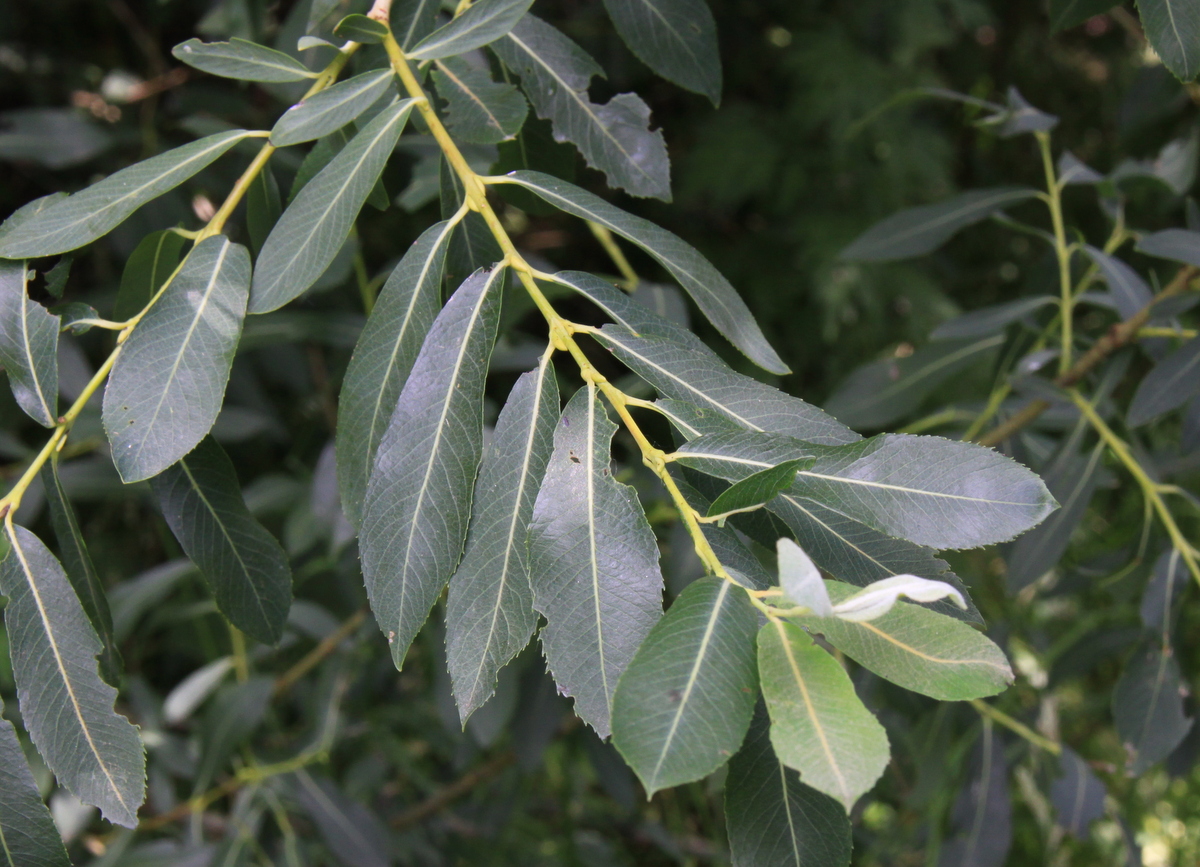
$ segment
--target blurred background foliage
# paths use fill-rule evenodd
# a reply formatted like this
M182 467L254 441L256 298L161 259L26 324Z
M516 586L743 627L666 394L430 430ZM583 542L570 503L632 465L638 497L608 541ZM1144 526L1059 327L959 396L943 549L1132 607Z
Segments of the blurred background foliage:
M77 862L136 864L330 863L464 865L727 864L718 779L658 794L649 804L614 751L572 720L532 651L517 661L497 697L461 733L450 699L437 626L432 623L398 675L372 624L356 628L365 597L334 489L330 446L338 385L363 317L355 275L380 276L437 215L436 187L418 141L385 171L385 186L397 204L360 222L361 233L313 294L287 310L249 323L216 434L234 457L251 509L281 537L296 567L298 599L283 646L253 651L259 676L240 684L227 677L228 633L142 485L122 486L100 446L98 410L80 419L62 473L109 588L127 669L124 710L141 725L151 748L149 818L137 835L113 832L61 791L51 801ZM563 28L608 70L595 96L636 89L650 104L672 154L674 203L621 201L700 247L740 290L793 370L780 386L821 404L850 371L874 359L906 356L952 315L1053 286L1053 263L1041 246L989 222L969 230L930 258L882 267L837 261L839 248L897 208L936 201L964 188L1042 182L1034 142L970 126L974 110L949 102L905 98L915 86L941 87L996 101L1013 85L1033 104L1062 118L1053 140L1102 172L1126 158L1154 159L1167 143L1194 134L1198 93L1176 82L1145 48L1129 5L1052 35L1043 0L713 0L726 79L720 108L653 76L619 41L597 1L539 0L533 10ZM1122 658L1141 634L1137 609L1150 562L1125 568L1142 526L1141 504L1113 482L1097 497L1050 594L1005 595L1002 559L989 551L953 560L1020 675L1001 705L1073 746L1109 791L1102 818L1071 836L1055 818L1049 757L1006 735L1013 846L989 865L1197 864L1200 860L1200 738L1192 735L1164 766L1132 779L1108 707ZM294 95L287 87L238 85L177 66L169 47L190 37L246 37L291 51L307 17L307 0L13 0L0 4L0 215L53 190L80 188L101 175L228 123L267 129ZM882 782L856 809L856 865L935 865L971 782L978 718L966 705L939 705L863 676L860 684L900 752ZM190 189L162 197L75 263L64 295L110 313L125 259L147 231L194 220L220 201L248 156L210 166ZM505 216L521 247L567 267L605 272L613 268L582 224L510 208ZM1130 222L1146 229L1183 225L1186 197L1148 179L1128 185ZM42 435L0 388L0 481L8 483ZM77 394L105 340L93 331L65 343L62 390ZM695 573L664 507L656 516L673 590ZM1088 188L1067 190L1068 221L1101 240L1107 232ZM940 386L942 400L981 403L991 384L985 368ZM493 368L523 369L522 309L507 312L516 326ZM353 636L295 681L270 680L345 633ZM1183 672L1200 672L1200 648L1184 640L1177 648ZM567 155L566 168L597 191L603 179ZM186 799L222 785L206 811L189 812ZM283 151L277 164L282 187L301 159ZM21 521L36 526L42 498L27 496ZM1185 605L1178 634L1195 634L1197 615ZM745 366L713 333L706 334L734 365ZM14 689L6 664L0 664L0 694ZM1045 224L1033 204L1013 212ZM653 277L649 261L630 254L637 269ZM296 767L269 764L300 755Z

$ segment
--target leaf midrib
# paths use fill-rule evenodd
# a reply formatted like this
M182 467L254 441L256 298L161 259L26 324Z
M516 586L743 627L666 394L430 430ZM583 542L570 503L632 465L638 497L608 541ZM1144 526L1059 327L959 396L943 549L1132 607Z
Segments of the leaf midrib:
M600 671L604 693L606 710L611 704L611 694L609 690L603 633L603 620L600 601L600 580L596 539L596 516L594 474L595 466L595 410L598 403L595 384L589 379L588 384L588 420L586 440L587 452L586 476L587 480L587 511L589 542L589 554L593 588L593 601L597 632L597 643Z
M487 123L495 128L502 135L504 131L499 120L483 100L479 97L457 76L444 63L438 62L439 71L444 75L484 113L488 119Z
M23 274L21 293L21 313L22 347L26 355L30 377L47 420L50 424L54 424L54 415L50 409L44 393L33 354L33 350L29 333L29 316L30 304L34 303L28 298Z
M1007 674L1007 668L998 664L993 661L984 659L952 659L935 656L921 651L898 639L893 635L882 630L872 623L858 620L854 625L870 631L901 649L931 663L943 665L985 665L1003 673Z

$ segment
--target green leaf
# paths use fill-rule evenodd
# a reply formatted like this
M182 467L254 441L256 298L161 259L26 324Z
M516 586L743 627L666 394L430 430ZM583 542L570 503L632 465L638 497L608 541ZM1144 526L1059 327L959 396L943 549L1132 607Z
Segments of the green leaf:
M377 449L423 342L440 308L442 283L447 245L454 227L446 221L426 229L396 266L385 283L358 340L340 391L337 438L337 473L343 508L352 525L359 526L369 476Z
M960 789L953 808L951 826L956 832L943 842L937 867L1004 867L1012 841L1012 801L1008 784L1008 772L1002 739L996 734L990 720L984 720L982 735L971 756L971 776Z
M1049 9L1051 33L1074 27L1084 23L1089 19L1097 15L1102 14L1118 4L1112 0L1049 0Z
M489 44L507 34L525 14L534 0L478 0L447 24L430 34L405 53L408 57L420 61L436 59L463 54Z
M44 290L54 299L61 299L73 264L73 256L63 256L45 275Z
M0 863L9 867L70 867L70 862L48 809L43 802L12 724L0 717L0 852L4 857ZM0 713L4 704L0 699Z
M810 632L822 634L829 643L876 674L905 688L940 700L957 701L997 694L1013 682L1013 674L1003 651L979 631L960 621L908 602L898 602L886 614L869 621L849 621L837 617L799 616L790 619ZM836 605L862 591L851 585L831 580L825 586Z
M1004 206L1039 196L1039 191L1031 189L1003 187L969 191L935 204L905 209L887 218L866 231L840 252L840 258L847 260L872 261L892 261L920 256L934 251L961 229L986 219Z
M352 14L343 18L335 27L333 33L340 38L364 44L381 44L390 32L388 25L362 14Z
M434 322L409 375L377 451L364 502L360 541L364 579L377 621L388 638L395 664L399 667L408 648L460 560L468 528L472 491L483 448L483 391L490 354L496 337L506 268L474 273L453 295Z
M251 272L249 253L223 236L213 236L196 245L162 295L123 344L103 397L103 419L116 467L125 483L146 479L158 474L190 451L209 432L218 415L243 322Z
M701 524L702 531L722 564L737 583L750 589L766 589L774 585L774 579L731 528L718 526L714 523ZM677 470L672 470L672 474L678 487L688 503L699 512L707 512L711 502L687 482Z
M441 6L441 0L398 0L392 11L392 31L401 48L406 52L436 29L438 12Z
M1093 260L1098 267L1109 289L1109 295L1122 319L1127 320L1153 302L1153 293L1146 281L1131 267L1124 262L1089 245L1084 245L1083 249Z
M24 217L9 231L0 236L0 258L16 259L41 257L66 252L83 246L106 234L141 206L177 186L210 164L238 142L253 134L243 130L232 130L206 137L118 171L81 191L49 203L35 215Z
M797 773L779 761L771 744L769 718L760 703L742 748L730 762L724 789L726 825L734 867L848 867L851 855L852 829L846 812L837 801L804 784Z
M267 163L251 182L247 195L246 219L251 251L256 259L261 252L262 247L282 212L282 202L280 190L271 167Z
M1129 769L1133 775L1140 775L1171 753L1193 727L1194 720L1184 715L1183 684L1177 658L1169 646L1161 646L1148 638L1136 650L1126 664L1112 695L1112 711L1117 733L1128 752Z
M1138 0L1138 8L1146 37L1167 68L1182 81L1191 82L1200 72L1200 6L1190 0Z
M186 240L173 230L163 230L151 233L142 239L129 257L122 273L120 285L114 305L113 316L116 321L126 321L144 309L178 266Z
M1069 833L1081 840L1087 839L1091 822L1105 814L1106 788L1086 761L1070 747L1063 745L1059 761L1061 771L1051 783L1048 794L1050 802L1054 806L1058 816L1058 823Z
M618 683L612 706L613 743L643 782L648 798L658 790L698 780L720 767L739 749L749 725L757 695L755 648L757 616L744 591L722 578L704 577L689 585L647 636Z
M776 547L779 576L779 585L787 599L794 604L808 608L817 617L829 617L833 615L832 603L824 581L818 569L806 552L792 540L785 537L777 539Z
M60 320L27 296L28 270L25 262L0 261L0 363L7 373L10 386L19 405L30 417L45 427L54 427L57 419L58 379L57 351Z
M720 102L722 78L715 20L704 0L604 0L605 6L620 36L638 58L660 75L689 90L707 96L715 107Z
M591 78L604 72L592 58L559 31L529 13L502 39L490 46L510 70L519 76L539 118L551 121L555 141L574 143L589 165L605 174L609 187L624 189L632 195L670 200L670 166L662 131L650 131L650 108L634 93L617 94L606 104L593 103L587 93Z
M334 783L324 778L315 778L302 768L287 785L287 790L310 816L329 851L343 867L387 867L394 863L392 839L388 829L373 810L359 800L340 791ZM322 860L326 865L333 862Z
M151 480L164 517L181 546L202 573L211 590L219 610L234 626L264 644L275 644L281 639L292 597L292 576L287 556L275 538L251 514L245 504L234 466L220 446L210 437L206 437L191 452Z
M392 83L395 74L388 68L373 70L338 83L303 100L286 111L272 128L270 142L277 147L289 146L322 137L352 122L380 99Z
M790 371L768 343L745 303L729 283L698 251L676 236L647 221L619 209L600 198L568 183L538 172L518 171L505 176L506 182L519 184L565 212L603 225L642 248L672 274L714 326L752 361L770 372L784 374Z
M570 288L596 305L615 323L636 335L652 335L667 338L696 347L708 348L694 335L637 301L626 291L619 289L607 280L585 272L571 271L560 271L551 275L555 283Z
M789 460L773 467L755 473L728 487L709 507L707 517L711 517L737 511L745 511L760 506L773 498L793 483L797 471L802 467L811 466L814 459Z
M282 215L264 244L256 264L249 308L250 313L262 313L277 309L298 296L312 286L332 262L348 236L365 201L378 180L414 105L413 100L400 100L380 112L298 193Z
M997 334L1012 323L1020 320L1046 306L1056 305L1059 301L1055 296L1041 295L981 308L951 319L938 326L930 335L931 339L937 341L946 341L970 338L985 338Z
M548 352L536 369L520 376L499 416L475 486L473 515L461 564L450 580L446 619L447 663L462 722L493 695L499 670L527 645L537 622L529 579L528 527L538 492L553 445L553 433L561 411L555 372Z
M1200 232L1182 229L1168 229L1143 236L1137 244L1137 250L1148 255L1200 266Z
M489 144L511 139L520 131L528 111L528 104L518 89L511 84L494 82L488 70L476 68L461 58L447 58L438 62L432 76L438 94L447 102L446 119L447 125L457 138L467 142Z
M807 784L840 800L848 812L858 798L872 787L890 760L888 738L881 725L860 701L843 666L798 627L776 621L763 626L758 637L759 675L772 722L770 738L780 762L798 771Z
M282 83L318 77L318 73L310 70L298 61L286 54L246 40L234 37L228 42L205 43L197 39L191 39L177 45L172 50L172 55L177 59L197 69L218 76L248 81Z
M447 255L446 268L446 279L452 285L457 284L480 268L490 267L492 263L502 260L505 255L482 216L478 213L468 209L456 226ZM465 191L460 178L443 156L439 165L439 192L441 212L444 219L449 219L458 214L466 200Z
M63 489L58 472L58 462L57 455L45 464L40 474L57 543L68 578L83 608L103 647L99 657L99 673L108 684L119 688L122 668L121 656L116 644L111 613L104 586L88 551L73 508Z
M1140 383L1129 408L1127 422L1132 427L1143 425L1166 413L1183 405L1200 391L1200 338L1192 338L1180 348L1158 362Z
M529 532L530 572L535 606L548 621L540 633L546 658L562 693L575 699L575 712L603 738L609 736L612 703L618 680L662 613L662 577L658 567L658 546L633 489L613 479L610 467L610 443L616 428L599 402L594 385L590 383L576 393L563 412L554 437L554 450L536 502Z
M112 709L118 692L98 677L96 655L103 649L60 564L38 538L23 527L6 525L10 552L0 564L0 591L10 598L4 612L12 665L23 722L41 756L59 780L83 802L97 806L108 821L134 828L144 792L145 770L143 748L136 728Z

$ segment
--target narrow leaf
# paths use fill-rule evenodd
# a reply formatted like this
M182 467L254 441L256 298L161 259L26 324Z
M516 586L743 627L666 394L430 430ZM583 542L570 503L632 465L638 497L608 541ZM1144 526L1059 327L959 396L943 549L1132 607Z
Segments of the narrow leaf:
M256 259L259 255L266 240L282 213L282 200L280 190L271 166L267 163L251 182L247 196L246 219L251 251Z
M41 257L70 251L96 240L121 223L141 206L177 186L213 162L235 144L252 134L242 130L232 130L206 137L116 172L95 184L69 196L53 201L35 215L23 220L0 238L0 258L16 259Z
M790 619L810 632L822 634L829 643L873 672L903 687L941 700L956 701L996 694L1012 683L1013 675L1003 651L979 631L960 621L910 603L899 602L878 619L857 622L836 617L801 616ZM826 587L833 601L839 604L859 592L858 588L839 582L827 582Z
M405 384L378 449L365 497L360 539L364 578L374 613L391 646L393 659L398 668L412 641L459 562L468 528L472 491L483 447L483 392L488 363L496 335L506 269L499 267L472 275L451 298L433 324Z
M1129 426L1134 427L1145 424L1166 413L1181 406L1200 392L1200 337L1190 340L1181 347L1160 361L1144 378L1139 385L1130 406L1127 419Z
M523 95L511 84L494 82L486 69L479 69L459 58L448 58L439 62L433 73L433 80L439 94L447 103L446 123L459 140L475 143L490 144L511 139L520 131L528 111L528 105Z
M972 773L968 785L961 788L953 808L952 825L956 832L942 845L937 867L1001 867L1005 864L1012 841L1012 809L1003 744L987 720L972 757Z
M366 806L343 793L329 779L315 778L303 769L296 772L295 779L288 788L312 819L332 856L345 867L389 867L394 861L390 836L387 828L375 813Z
M1058 299L1053 296L1044 295L1021 299L978 309L951 319L936 328L931 334L931 339L936 341L986 337L993 336L1012 323L1020 320L1046 306L1058 304Z
M1130 772L1140 775L1167 756L1183 739L1195 721L1185 715L1181 689L1183 685L1178 662L1170 647L1147 640L1137 648L1125 667L1112 695L1112 710L1117 732L1127 751Z
M521 78L522 84L539 117L551 121L555 141L574 143L589 165L604 173L610 187L623 189L635 196L658 198L667 201L671 199L669 159L661 130L650 131L650 107L634 93L617 94L606 104L592 103L587 91L592 77L604 72L584 50L554 28L529 13L504 37L491 46L507 67Z
M251 268L248 250L222 236L215 236L197 244L163 294L124 343L104 394L103 419L117 469L125 483L146 479L158 474L190 451L209 432L218 415L241 330L249 288Z
M536 623L529 573L528 528L538 491L553 445L553 434L561 411L556 376L548 352L536 369L520 376L499 416L475 486L473 515L462 561L450 582L446 619L447 662L461 719L465 720L494 693L498 671L528 644Z
M689 90L707 96L715 107L720 102L722 79L716 27L712 14L704 0L605 0L605 6L620 36L638 58L660 75Z
M690 584L650 632L619 681L613 701L612 726L614 744L639 777L649 797L658 790L698 780L720 767L738 750L749 726L757 694L755 647L757 616L744 591L727 581L708 576Z
M833 613L832 603L824 582L817 567L800 546L790 539L782 537L777 540L776 548L780 582L780 586L786 596L792 603L809 608L816 617L831 617Z
M1079 839L1087 839L1090 823L1101 817L1105 811L1106 788L1082 757L1064 744L1060 758L1061 772L1050 785L1049 798L1058 815L1058 823L1069 833Z
M375 455L417 355L439 309L446 251L454 227L446 221L426 229L396 266L385 283L358 340L340 391L337 438L337 474L343 507L352 525L359 526L363 503Z
M1139 613L1144 626L1161 634L1164 645L1169 643L1174 622L1178 613L1188 578L1187 567L1177 548L1170 547L1157 558L1149 581L1143 593L1139 607Z
M609 447L617 426L610 421L598 399L595 386L589 383L570 400L555 431L553 453L536 502L529 532L530 572L535 606L547 619L541 635L546 658L562 693L575 699L575 712L603 738L610 733L611 704L619 678L662 613L662 578L658 567L658 547L633 489L616 481L611 474Z
M70 867L70 862L48 809L43 802L12 724L0 717L0 856L0 864L10 867ZM4 704L0 699L0 713Z
M57 419L58 379L57 353L59 329L59 318L51 314L41 305L29 298L27 292L27 267L25 262L0 260L0 363L8 374L9 383L20 407L34 420L46 427L54 427Z
M798 771L807 784L840 800L848 812L861 795L870 789L886 767L890 756L886 732L856 696L854 687L842 666L798 627L782 622L764 624L758 636L759 675L771 720L770 738L780 762Z
M512 30L532 4L533 0L478 0L447 24L423 39L407 52L408 57L418 60L429 60L464 54L493 42Z
M847 260L872 261L892 261L924 255L938 248L961 229L986 219L1002 207L1039 196L1039 192L1032 189L1003 187L969 191L935 204L905 209L887 218L866 231L840 252L840 258Z
M382 22L361 14L351 14L343 18L335 27L333 33L339 38L364 44L381 44L390 31L388 25Z
M199 568L211 590L219 610L234 626L262 643L275 644L281 639L292 597L292 576L287 556L275 538L251 515L244 501L234 466L220 446L210 437L206 437L190 453L152 479L152 485L164 517L182 548Z
M852 829L846 812L836 800L804 784L796 772L779 761L770 740L770 723L764 708L760 703L741 750L730 762L724 793L727 830L734 867L848 867L851 855Z
M114 320L125 321L142 311L178 266L186 241L182 236L172 230L164 230L147 234L126 261L113 311Z
M98 807L106 819L131 828L137 824L137 811L143 799L145 775L143 748L136 728L112 709L118 692L98 677L96 655L103 649L59 562L33 534L21 527L6 525L10 550L0 565L0 590L10 599L4 611L14 677L24 724L41 756L63 785L84 802Z
M1147 39L1170 71L1183 82L1191 82L1200 72L1200 7L1188 0L1138 0L1138 8Z
M99 673L110 686L119 687L122 667L121 656L116 644L111 613L105 589L88 551L73 508L62 487L58 472L58 464L56 456L44 466L40 474L56 539L66 574L83 608L103 647L99 657Z
M435 30L437 25L437 16L441 6L441 0L400 0L395 5L392 12L391 28L400 47L406 52Z
M298 61L286 54L249 41L234 37L228 42L205 43L197 39L191 39L177 45L172 50L172 55L177 59L197 69L218 76L248 81L283 83L318 77L318 73L310 70Z
M256 264L249 308L250 313L263 313L279 308L311 287L329 266L346 240L363 205L379 178L413 107L413 100L402 100L381 111L299 192L280 218L264 245Z
M709 508L707 516L710 517L736 511L744 511L761 505L772 499L795 481L797 469L811 465L815 459L804 459L786 461L768 469L759 471L732 485L715 500Z
M1089 245L1085 245L1084 250L1093 260L1099 268L1109 288L1109 292L1118 312L1123 320L1128 320L1153 301L1153 293L1144 279L1126 263Z
M1200 232L1182 229L1168 229L1143 236L1136 246L1137 250L1148 255L1200 266Z
M286 111L272 128L270 140L277 148L317 139L353 121L382 97L393 80L394 74L389 67L368 72L338 83L303 100Z

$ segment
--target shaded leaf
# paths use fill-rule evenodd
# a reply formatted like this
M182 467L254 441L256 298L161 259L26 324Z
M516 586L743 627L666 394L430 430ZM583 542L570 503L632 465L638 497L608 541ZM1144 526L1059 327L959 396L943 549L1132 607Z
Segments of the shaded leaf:
M315 778L304 770L296 771L293 784L286 788L297 799L314 822L330 853L345 867L387 867L394 863L388 831L377 816L367 807L338 790L332 782L323 778Z
M365 495L360 540L364 579L377 621L389 640L394 663L399 667L416 633L459 562L467 533L472 491L483 448L483 392L489 358L495 340L506 268L499 267L474 274L457 290L435 320L416 359L379 446Z
M1166 757L1183 739L1192 727L1194 720L1185 716L1179 665L1170 647L1147 640L1138 647L1127 662L1112 694L1112 710L1117 732L1126 748L1130 770L1138 776Z
M982 735L972 755L972 774L968 786L961 789L952 811L952 825L956 831L942 846L938 862L939 867L1003 867L1012 843L1012 813L1003 743L995 734L989 722L985 722Z
M641 780L649 797L658 790L701 779L724 764L739 748L749 725L757 694L755 647L757 616L742 589L720 578L705 577L690 584L651 630L618 682L612 706L613 743Z
M162 295L123 344L103 397L103 419L117 469L125 483L151 478L187 454L210 430L219 412L242 325L252 270L247 250L222 236L213 236L196 245Z
M744 511L766 503L792 484L797 470L806 466L811 466L815 459L805 459L785 461L778 465L755 473L730 486L710 506L706 516L710 517L736 511Z
M1049 10L1051 30L1053 32L1071 28L1082 24L1092 17L1104 13L1117 4L1114 0L1049 0Z
M1008 325L1021 319L1045 306L1058 304L1058 298L1047 295L1020 299L975 310L952 319L938 326L931 334L932 340L949 340L991 336L1001 331Z
M476 68L461 58L447 58L439 62L432 75L438 93L447 103L446 123L457 138L468 142L490 144L513 138L523 125L528 109L526 99L514 85L494 82L488 70Z
M10 386L22 410L41 425L52 428L57 421L59 319L27 296L27 263L14 261L0 261L0 363L7 373Z
M344 509L350 522L358 527L369 477L377 449L423 341L440 308L445 256L453 225L443 221L427 229L410 248L386 280L356 345L339 394L338 434L336 438L338 483Z
M1153 301L1153 294L1149 286L1136 271L1124 262L1089 245L1084 245L1084 250L1093 260L1099 268L1109 288L1110 294L1118 312L1123 320L1128 320Z
M269 708L274 685L273 677L255 676L243 682L227 685L220 689L204 716L203 725L197 727L201 734L198 763L192 782L194 796L204 792L227 766L234 753L261 725Z
M480 268L485 267L503 259L505 255L481 214L468 210L456 225L447 256L446 279L453 285ZM439 167L439 194L443 219L449 219L458 214L466 200L464 187L460 178L445 158L441 156Z
M1038 109L1029 103L1015 87L1009 86L1006 96L1006 109L996 113L977 122L979 126L994 128L997 137L1008 138L1025 133L1049 131L1058 125L1059 118Z
M1139 240L1136 249L1148 255L1200 266L1200 232L1182 229L1168 229L1146 235Z
M1192 339L1157 363L1139 384L1129 408L1127 422L1132 427L1145 424L1165 413L1181 406L1200 392L1200 337Z
M70 862L48 809L43 802L12 724L0 717L0 853L3 857L0 863L9 867L69 867ZM4 704L0 699L0 713Z
M589 165L605 174L609 187L624 189L632 195L670 200L670 166L662 131L650 131L650 108L634 93L617 94L606 104L592 103L587 91L592 77L604 73L594 60L565 35L529 13L506 36L491 46L507 67L519 76L539 118L551 121L555 141L574 143Z
M715 106L720 102L722 78L715 22L705 0L605 0L605 6L620 36L638 58L660 75L689 90L707 96Z
M447 660L460 717L464 721L494 693L498 671L528 644L536 623L529 573L528 528L538 491L553 445L553 434L561 411L555 372L547 352L537 368L520 376L499 416L475 486L473 515L461 564L450 580L446 619Z
M797 626L776 621L763 626L758 635L759 676L771 720L770 740L781 762L798 771L809 786L834 797L849 811L860 796L872 787L888 763L890 755L887 734L855 694L854 687L842 666Z
M350 123L378 101L388 89L394 77L391 67L370 71L334 85L308 97L284 112L271 130L270 142L278 148L319 138Z
M178 542L205 577L221 613L237 628L265 644L276 644L282 636L292 596L292 578L288 558L276 539L251 515L244 502L234 465L213 438L207 436L188 454L151 480L164 516Z
M67 252L94 241L121 223L139 207L177 186L210 164L237 143L253 133L242 130L231 130L206 137L118 171L79 192L50 202L37 213L26 216L0 237L0 258L32 258Z
M267 163L251 182L247 196L246 219L251 251L256 259L261 252L262 247L282 212L282 201L279 187L271 167Z
M1158 557L1140 602L1139 613L1144 626L1161 634L1164 646L1169 643L1174 619L1179 612L1180 602L1187 585L1187 567L1178 550L1171 546Z
M448 23L420 41L406 54L416 60L429 60L463 54L493 42L511 31L532 4L533 0L477 0Z
M1049 797L1058 814L1058 822L1067 832L1080 839L1087 839L1091 822L1101 817L1105 811L1106 788L1091 769L1086 761L1070 748L1064 745L1059 760L1061 772L1050 784Z
M968 191L938 203L906 209L894 214L866 231L840 252L840 258L848 260L873 261L892 261L924 255L938 248L961 229L986 219L1002 207L1039 196L1039 192L1032 189L1002 187L989 189Z
M335 27L333 33L339 38L364 44L377 44L382 43L390 31L388 25L362 14L351 14L343 18Z
M400 0L393 6L391 28L400 47L406 52L436 29L437 25L437 15L441 6L441 0Z
M750 589L767 589L775 583L773 578L731 528L719 527L713 523L704 523L700 528L720 561L736 582ZM689 504L698 511L706 512L709 506L709 500L682 478L680 473L672 472L676 484Z
M311 287L334 260L353 227L354 221L371 191L377 182L413 107L413 100L401 100L381 111L298 193L279 219L265 243L256 263L249 307L250 313L263 313L279 308Z
M87 113L74 108L39 107L8 110L0 113L0 159L21 162L30 161L55 171L86 162L110 148L115 142L114 137L100 125L92 121Z
M1185 82L1193 81L1200 72L1200 6L1186 0L1138 0L1138 8L1146 37L1165 65L1176 77Z
M142 239L126 261L113 310L114 320L123 322L133 317L143 309L166 282L178 266L186 241L182 236L170 229L151 233Z
M0 591L10 599L4 611L14 676L23 722L42 758L60 781L82 801L98 807L107 820L134 828L144 791L145 769L143 748L136 728L112 709L118 692L98 677L96 655L103 649L59 562L32 533L20 526L6 525L10 550L0 565Z
M234 37L228 42L205 43L197 39L191 39L177 45L172 50L172 56L194 68L218 76L248 81L282 83L318 77L318 73L310 70L292 57L279 51L242 39Z
M563 412L554 436L554 450L534 508L529 534L530 572L535 607L547 618L541 636L546 658L562 693L575 699L575 712L603 738L610 733L611 704L619 678L662 613L662 579L658 566L658 547L633 489L614 480L610 468L610 443L616 428L599 402L594 385L590 383L576 393Z

